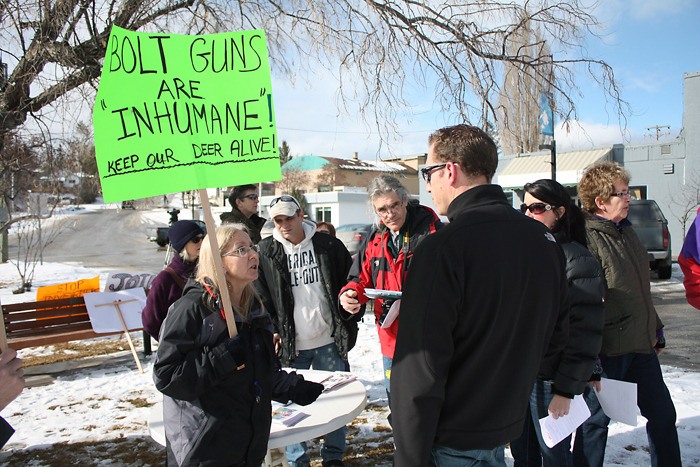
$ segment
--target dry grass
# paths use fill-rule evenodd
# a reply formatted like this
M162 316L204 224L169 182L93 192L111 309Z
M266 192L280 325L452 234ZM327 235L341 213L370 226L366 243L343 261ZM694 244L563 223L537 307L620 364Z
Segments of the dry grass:
M117 338L113 339L106 339L91 341L77 341L53 345L54 351L48 355L28 355L22 357L23 366L28 367L62 362L76 359L110 354L129 349L128 343L125 338ZM137 349L142 347L139 340L134 340L134 344Z

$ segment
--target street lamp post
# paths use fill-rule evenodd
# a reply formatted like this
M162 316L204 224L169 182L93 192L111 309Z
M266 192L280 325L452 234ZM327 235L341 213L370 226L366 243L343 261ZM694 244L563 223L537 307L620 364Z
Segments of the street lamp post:
M550 162L551 168L551 179L556 181L556 142L553 138L551 144L543 144L538 146L540 150L546 149L550 150L551 156Z

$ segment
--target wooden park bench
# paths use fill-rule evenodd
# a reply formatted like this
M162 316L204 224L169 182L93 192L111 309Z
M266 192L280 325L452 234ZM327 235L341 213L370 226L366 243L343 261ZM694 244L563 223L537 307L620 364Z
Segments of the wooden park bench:
M3 320L0 324L0 345L3 349L6 345L16 350L31 347L43 346L122 333L120 332L96 334L93 330L83 297L76 297L52 300L7 304L0 304ZM150 355L150 338L144 332L144 352Z

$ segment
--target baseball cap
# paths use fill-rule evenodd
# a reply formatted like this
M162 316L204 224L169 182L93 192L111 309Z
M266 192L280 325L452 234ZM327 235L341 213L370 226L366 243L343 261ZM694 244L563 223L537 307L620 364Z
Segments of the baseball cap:
M281 215L289 217L294 216L300 208L300 205L294 197L287 195L282 195L271 200L268 210L271 219L272 218Z

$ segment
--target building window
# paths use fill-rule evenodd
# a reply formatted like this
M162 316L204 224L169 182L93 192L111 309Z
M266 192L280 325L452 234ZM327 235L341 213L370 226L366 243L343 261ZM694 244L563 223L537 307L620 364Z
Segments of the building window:
M664 164L663 167L663 173L666 174L674 174L675 170L674 171L675 168L673 163L669 164Z
M322 185L318 186L318 192L330 192L332 188L330 185Z
M315 222L331 222L331 209L330 205L325 207L315 207Z
M671 155L671 146L667 144L661 146L661 154L664 155Z

